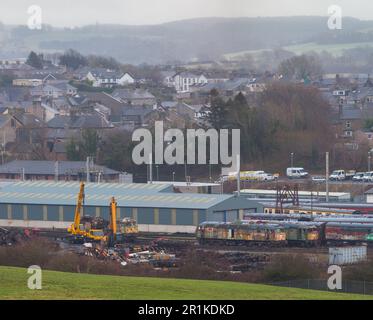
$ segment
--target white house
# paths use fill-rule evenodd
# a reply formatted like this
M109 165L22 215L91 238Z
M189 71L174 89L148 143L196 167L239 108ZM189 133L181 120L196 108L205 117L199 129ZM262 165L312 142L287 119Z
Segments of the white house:
M92 82L94 87L105 87L122 86L127 84L131 84L135 83L135 79L128 73L124 73L111 70L103 69L96 69L88 72L86 79Z
M188 92L190 91L190 87L196 85L201 85L206 84L208 83L208 79L203 74L199 75L189 72L180 72L174 76L174 85L177 92Z
M162 76L162 81L164 85L171 88L175 86L174 75L175 77L175 72L173 71L163 71L161 72Z

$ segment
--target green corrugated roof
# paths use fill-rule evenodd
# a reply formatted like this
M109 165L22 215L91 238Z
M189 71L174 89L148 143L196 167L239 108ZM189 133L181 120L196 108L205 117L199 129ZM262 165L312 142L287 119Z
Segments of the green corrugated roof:
M92 206L108 206L112 195L116 198L119 207L146 207L169 208L207 209L233 197L232 195L177 193L169 192L172 186L168 184L146 184L92 183L86 183L85 190L85 205ZM35 181L31 182L19 182L3 184L0 189L0 203L29 204L66 205L75 205L78 192L79 192L79 182L70 182Z

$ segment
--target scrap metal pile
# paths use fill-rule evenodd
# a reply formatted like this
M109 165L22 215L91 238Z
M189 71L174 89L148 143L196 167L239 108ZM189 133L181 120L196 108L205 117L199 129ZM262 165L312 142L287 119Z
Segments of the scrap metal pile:
M154 246L118 246L111 248L104 247L98 244L90 243L84 243L84 255L92 257L101 260L112 260L117 262L124 266L131 264L148 264L156 268L173 268L179 266L179 261L174 254L168 253L158 247Z
M0 227L0 246L8 245L13 245L29 240L34 233L34 231L27 229L18 229L12 228L8 229Z
M253 269L263 268L270 260L270 255L261 253L251 253L233 252L229 252L224 254L225 257L231 265L231 271L247 271Z

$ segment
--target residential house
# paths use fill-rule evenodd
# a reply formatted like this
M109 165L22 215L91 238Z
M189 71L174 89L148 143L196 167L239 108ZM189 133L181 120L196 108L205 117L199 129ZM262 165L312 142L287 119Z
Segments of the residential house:
M122 108L127 105L119 99L115 98L111 95L104 92L82 92L79 96L84 97L88 100L86 101L97 103L110 109L110 115L108 120L113 123L121 123L122 119Z
M43 84L43 80L41 79L37 79L31 78L33 79L28 79L22 78L24 79L14 79L12 83L14 85L12 86L29 87L34 87L39 86Z
M201 97L210 95L211 90L217 90L222 96L231 97L235 96L240 92L245 92L248 88L248 84L250 84L250 80L246 78L237 78L225 82L209 83L197 86L192 87L192 96L196 97L199 96Z
M123 125L128 128L133 129L147 125L152 115L156 112L153 108L149 107L140 107L126 106L122 108L122 125Z
M69 84L65 81L61 82L55 83L53 85L51 84L45 84L35 87L30 90L32 96L46 97L55 98L59 98L66 95L73 95L77 94L77 89Z
M176 74L174 77L174 82L175 88L177 92L190 92L191 87L197 85L203 85L208 83L208 80L205 75L201 74L197 74L190 72L184 71L186 72L181 72Z
M44 122L33 114L24 112L15 112L12 116L18 123L16 131L16 142L20 144L25 143L32 145L42 145L45 132L45 122Z
M16 121L11 115L7 114L4 114L0 115L0 143L4 151L4 146L6 151L6 145L10 142L14 142L16 139L16 135L17 123Z
M175 79L174 81L175 72L173 71L162 71L161 74L162 78L162 82L165 86L170 88L175 87Z
M117 99L126 104L129 104L135 106L153 106L156 104L156 100L155 96L148 91L143 89L116 89L112 94L113 97Z
M107 87L122 86L135 83L135 78L126 72L121 72L107 69L97 68L89 71L85 78L86 79L92 82L93 87Z
M47 133L46 133L43 145L45 146L49 153L47 156L51 159L65 159L66 157L65 143L74 137L74 138L79 139L84 129L94 129L100 136L107 130L111 130L113 126L105 117L98 113L94 113L92 114L82 114L78 115L72 114L69 116L57 115L49 121L47 123Z
M91 182L102 181L109 182L118 181L119 179L120 172L111 169L104 166L89 163L87 168L86 161L48 161L26 160L14 160L0 166L0 179L7 179L42 180L60 180L64 181L73 180L86 180L88 170Z

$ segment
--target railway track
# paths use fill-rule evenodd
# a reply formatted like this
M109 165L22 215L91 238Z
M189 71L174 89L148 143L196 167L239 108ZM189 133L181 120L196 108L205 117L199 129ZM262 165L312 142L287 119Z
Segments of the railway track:
M174 234L162 233L152 233L140 232L131 244L136 245L151 245L156 244L161 247L179 249L186 249L189 247L197 248L206 251L224 252L261 253L266 254L285 253L289 254L293 253L295 254L299 253L312 254L328 254L328 247L313 247L309 248L297 247L281 247L261 246L259 247L255 246L233 245L200 245L197 241L195 236L191 234L184 234L178 233ZM53 230L51 229L44 229L40 230L37 230L37 234L42 237L58 240L62 240L68 238L69 234L66 230L58 229ZM373 247L367 247L368 255L373 256Z

